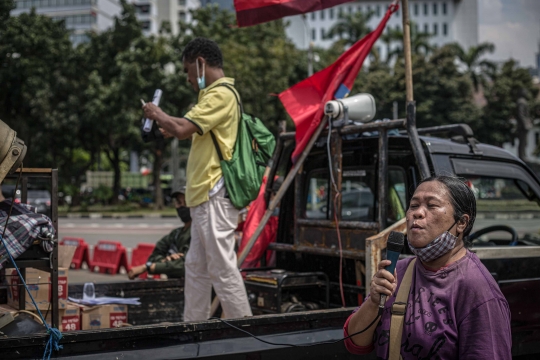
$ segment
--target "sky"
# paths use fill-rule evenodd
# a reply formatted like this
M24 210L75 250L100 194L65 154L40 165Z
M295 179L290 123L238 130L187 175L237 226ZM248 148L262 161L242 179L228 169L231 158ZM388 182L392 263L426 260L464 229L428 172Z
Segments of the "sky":
M540 34L540 0L478 0L479 12L479 42L488 41L494 43L496 47L496 51L487 58L498 61L502 61L512 58L518 60L521 66L528 67L535 67L535 54L539 52Z

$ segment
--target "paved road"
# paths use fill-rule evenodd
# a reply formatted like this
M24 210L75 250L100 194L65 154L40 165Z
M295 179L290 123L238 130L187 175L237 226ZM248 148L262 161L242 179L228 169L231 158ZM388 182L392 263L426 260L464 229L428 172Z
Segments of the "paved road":
M109 240L120 241L128 249L128 262L131 255L131 249L141 242L151 243L155 243L163 236L167 234L173 229L182 225L181 221L174 218L167 218L163 219L157 218L127 219L79 219L59 218L59 238L68 237L78 237L82 238L89 244L91 248L100 240ZM73 284L91 281L95 283L127 280L127 276L124 274L113 275L93 273L85 269L69 271L69 282Z
M122 242L125 247L130 248L136 247L137 244L142 242L151 243L156 243L163 236L167 234L173 229L182 225L180 220L173 218L166 218L162 219L158 218L124 219L79 219L59 218L59 238L68 237L82 237L89 245L95 245L100 240L112 240Z

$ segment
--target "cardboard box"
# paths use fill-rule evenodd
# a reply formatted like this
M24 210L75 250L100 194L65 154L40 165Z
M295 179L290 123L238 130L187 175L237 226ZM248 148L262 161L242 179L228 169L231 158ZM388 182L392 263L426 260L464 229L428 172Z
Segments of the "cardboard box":
M128 323L128 305L122 305L112 304L110 305L104 305L93 307L89 307L81 306L81 329L86 330L110 328L118 327L122 324Z
M50 273L32 268L27 268L25 281L37 305L40 310L46 310L50 309L51 294L51 284ZM15 309L19 309L19 297L20 291L25 291L24 287L15 269L11 269L7 271L6 279L8 283L7 292L7 304ZM59 300L58 309L64 309L67 307L68 287L68 268L58 268L58 294ZM25 298L25 310L34 310L35 308L27 292Z
M51 283L50 275L48 272L26 267L26 283L40 310L46 310L50 309L51 289L50 283ZM59 300L58 309L66 309L67 305L68 291L68 272L76 247L74 246L66 246L60 245L58 251L59 264L58 273L58 294ZM7 304L18 310L19 308L19 292L25 290L15 269L6 269L7 297ZM25 309L28 310L36 309L27 293L25 296Z
M0 329L6 326L12 322L17 310L5 304L1 304L0 307Z
M66 308L59 310L59 323L60 321L59 330L62 332L74 331L81 330L80 307L68 304ZM52 311L48 311L46 319L47 323L51 326L51 321ZM31 311L37 314L36 310ZM41 313L45 316L44 312Z

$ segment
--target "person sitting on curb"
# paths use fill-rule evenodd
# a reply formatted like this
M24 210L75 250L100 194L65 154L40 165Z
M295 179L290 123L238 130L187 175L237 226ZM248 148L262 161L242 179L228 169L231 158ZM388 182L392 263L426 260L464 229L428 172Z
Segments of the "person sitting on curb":
M166 274L168 278L179 278L184 277L185 271L184 263L186 254L189 248L191 237L191 221L190 210L185 205L185 186L173 191L172 195L178 215L184 225L175 229L158 241L146 264L135 266L129 271L128 276L132 281L139 275L147 272L152 275L157 274Z

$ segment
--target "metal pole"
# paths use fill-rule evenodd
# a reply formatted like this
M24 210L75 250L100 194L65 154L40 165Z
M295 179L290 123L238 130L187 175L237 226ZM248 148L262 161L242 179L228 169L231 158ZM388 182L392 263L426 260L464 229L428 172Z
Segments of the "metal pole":
M401 0L402 4L403 34L404 51L405 65L406 87L406 96L407 103L414 100L413 88L412 75L412 61L411 52L410 29L410 24L409 13L408 0Z
M424 179L430 176L430 172L426 157L416 129L416 110L413 91L412 66L411 44L410 37L410 24L408 0L401 0L402 4L403 34L405 68L406 84L406 99L407 121L407 131L409 136L409 140L411 144L422 179Z

